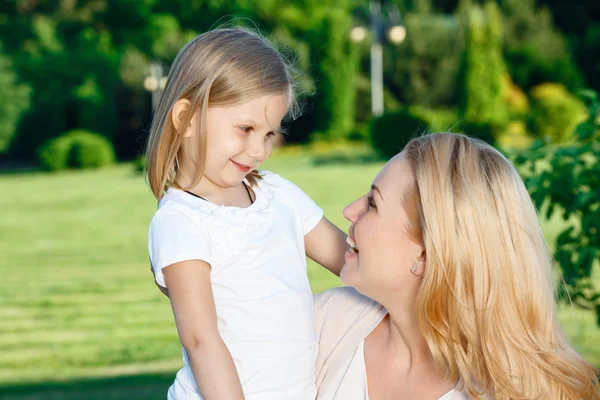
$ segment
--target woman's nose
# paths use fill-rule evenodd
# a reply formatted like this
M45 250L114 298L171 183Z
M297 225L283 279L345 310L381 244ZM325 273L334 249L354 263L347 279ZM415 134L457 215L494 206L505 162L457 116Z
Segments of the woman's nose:
M351 222L355 222L357 219L359 213L359 209L358 204L362 198L359 198L344 208L343 212L343 216Z

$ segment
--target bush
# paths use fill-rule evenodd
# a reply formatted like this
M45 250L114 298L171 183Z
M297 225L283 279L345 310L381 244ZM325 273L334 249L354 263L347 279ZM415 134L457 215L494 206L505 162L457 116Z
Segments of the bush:
M115 159L115 154L112 144L104 137L88 131L82 130L75 130L66 133L59 137L51 139L38 148L37 155L40 163L44 169L51 171L57 171L69 168L78 169L89 169L102 167L114 163Z
M417 113L406 108L402 108L396 111L385 113L379 117L372 120L370 127L370 136L373 147L383 158L390 158L400 152L409 141L419 133L428 129L430 125L429 121L418 115Z
M454 130L462 125L456 110L450 109L431 109L419 106L413 106L409 108L413 114L418 116L428 122L428 129L438 132L449 132Z
M568 92L566 88L562 85L553 83L545 83L534 87L531 91L531 111L528 121L528 129L538 137L547 142L558 143L566 142L572 137L572 133L577 125L585 119L586 115L586 109L584 103Z
M462 124L462 133L467 135L484 141L489 144L493 146L496 144L496 138L501 130L501 127L493 123L487 122L471 122L467 121Z
M537 145L517 158L517 163L529 167L529 174L524 178L535 206L539 209L545 208L547 212L541 217L547 220L551 219L556 212L562 216L561 230L555 239L554 248L554 259L560 264L564 285L559 286L559 300L582 308L595 311L597 323L600 327L600 290L594 277L594 266L600 258L600 197L597 189L600 185L600 98L595 92L582 92L589 102L589 110L587 116L573 131L574 142L568 145Z
M136 173L143 174L146 172L147 164L147 159L146 155L137 155L134 161L134 170Z
M37 156L39 162L43 168L49 171L60 171L68 168L69 160L69 154L71 146L71 139L65 136L62 136L57 138L51 139L40 146L37 150Z

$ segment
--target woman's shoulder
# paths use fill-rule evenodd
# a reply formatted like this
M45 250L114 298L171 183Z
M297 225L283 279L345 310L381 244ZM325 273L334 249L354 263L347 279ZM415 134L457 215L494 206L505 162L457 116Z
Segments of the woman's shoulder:
M314 296L315 302L315 309L316 313L342 309L354 310L358 309L381 308L379 304L373 300L357 291L355 288L348 286L337 287L319 293Z
M316 365L317 386L320 392L331 385L336 385L337 373L353 355L360 344L381 321L387 312L381 305L350 287L342 287L325 291L315 296L315 324L319 338L319 348Z
M384 307L378 303L360 293L355 289L351 287L340 287L331 289L315 295L315 324L320 337L321 343L331 341L335 342L346 335L350 333L361 335L363 330L367 334L376 326L387 313Z

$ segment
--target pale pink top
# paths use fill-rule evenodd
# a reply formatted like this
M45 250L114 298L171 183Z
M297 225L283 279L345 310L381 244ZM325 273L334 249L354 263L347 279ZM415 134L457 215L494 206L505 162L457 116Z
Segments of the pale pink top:
M366 369L364 354L364 340L387 314L385 308L374 301L366 297L349 287L328 290L315 296L316 326L319 337L319 349L316 368L317 400L368 400L368 391ZM469 399L468 393L459 389L458 385L438 400L465 400Z

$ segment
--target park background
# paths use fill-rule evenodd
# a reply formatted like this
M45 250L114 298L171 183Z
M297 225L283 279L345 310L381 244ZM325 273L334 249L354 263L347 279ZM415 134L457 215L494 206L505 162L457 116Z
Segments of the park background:
M296 65L304 115L287 125L288 134L265 166L300 185L325 211L327 216L345 230L349 226L340 213L343 207L368 189L371 180L389 157L417 132L447 130L472 134L493 144L516 163L534 199L550 247L556 258L557 305L562 325L575 346L590 362L600 366L600 279L599 274L600 232L599 107L596 93L600 90L600 3L596 0L387 0L5 0L0 3L0 343L0 399L163 399L181 363L180 348L168 300L154 287L147 256L147 228L157 205L143 177L143 151L153 111L170 64L182 45L196 35L223 24L249 26L271 38ZM310 261L309 275L314 292L341 284L339 280ZM382 75L385 110L381 110L376 88ZM372 82L376 91L372 102Z

